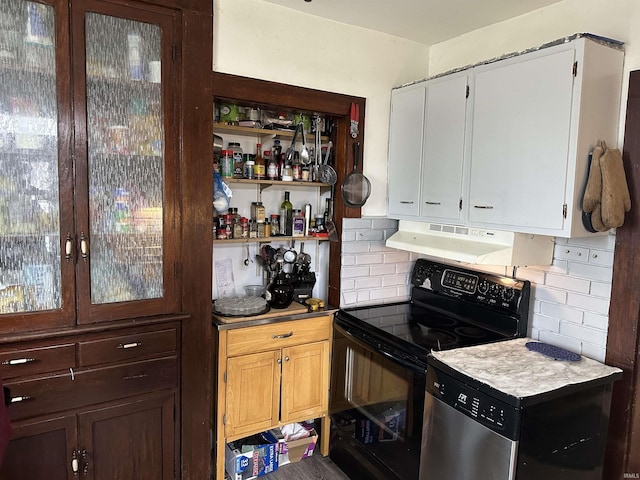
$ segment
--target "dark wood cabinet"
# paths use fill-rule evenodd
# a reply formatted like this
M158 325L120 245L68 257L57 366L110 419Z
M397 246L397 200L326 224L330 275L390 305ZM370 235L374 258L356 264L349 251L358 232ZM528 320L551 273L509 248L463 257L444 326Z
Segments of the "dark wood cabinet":
M4 385L9 389L9 412L14 432L0 470L0 480L48 480L52 478L80 478L109 480L128 479L168 480L173 478L178 467L176 412L179 405L179 357L180 322L150 323L144 326L123 328L105 332L86 332L77 336L60 338L45 349L41 341L29 341L0 347L0 356L3 360L2 373L8 379ZM75 355L61 356L63 362L50 354L57 351L74 351Z
M0 479L74 478L69 456L79 459L85 449L90 460L87 478L122 479L209 478L210 467L209 437L211 350L211 294L212 100L210 79L212 52L212 3L192 0L2 0L0 8L0 220L0 373L14 400L9 409L15 433L3 461Z
M55 418L38 418L13 424L14 437L9 446L0 470L0 480L16 480L65 479L82 478L96 480L127 480L133 478L141 480L167 480L175 478L176 454L174 438L174 424L175 394L170 392L131 399L124 403L104 405Z

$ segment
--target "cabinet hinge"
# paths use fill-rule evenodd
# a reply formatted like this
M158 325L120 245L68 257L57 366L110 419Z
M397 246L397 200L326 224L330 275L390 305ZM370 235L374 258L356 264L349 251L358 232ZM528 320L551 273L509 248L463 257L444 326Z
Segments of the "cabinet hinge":
M173 45L172 43L172 62L175 64L178 58L178 46L175 42Z
M465 98L469 98L470 90L469 85L466 85L466 89Z
M567 204L564 204L563 207L563 218L566 219L567 217Z
M575 78L577 75L578 63L576 60L573 65L573 68L572 73Z
M459 201L459 210L462 210L462 198L460 198Z
M225 371L223 375L223 382L226 383L227 383L227 372Z
M226 425L226 414L224 414L222 420L223 425Z

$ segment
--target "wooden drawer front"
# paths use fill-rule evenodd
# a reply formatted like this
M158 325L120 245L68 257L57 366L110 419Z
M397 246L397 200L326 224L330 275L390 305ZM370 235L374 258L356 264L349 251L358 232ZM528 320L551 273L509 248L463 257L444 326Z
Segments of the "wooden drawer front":
M235 329L228 332L228 356L232 356L284 347L329 339L332 333L332 315L328 316L268 324L259 326Z
M75 368L75 344L64 344L60 345L45 346L32 348L26 348L4 349L0 350L0 374L5 381L8 379L46 373L51 372L69 370L69 368Z
M78 352L79 367L95 365L103 363L111 363L164 354L173 354L177 347L177 329L173 328L159 331L133 332L128 335L113 336L95 340L79 342Z
M178 371L176 357L169 357L103 368L75 372L73 376L69 373L27 381L5 383L11 392L11 396L14 401L8 408L11 420L15 420L67 410L162 389L177 388Z

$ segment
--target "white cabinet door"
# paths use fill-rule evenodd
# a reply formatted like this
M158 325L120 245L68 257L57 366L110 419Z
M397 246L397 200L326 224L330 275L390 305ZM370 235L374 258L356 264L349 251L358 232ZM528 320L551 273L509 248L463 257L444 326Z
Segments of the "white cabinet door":
M417 217L419 213L421 168L425 104L425 88L422 83L392 91L389 142L388 175L389 194L388 207L389 217L394 218Z
M422 174L422 189L420 215L424 220L451 220L456 221L460 220L465 138L465 124L467 108L467 94L468 76L465 74L461 76L444 77L427 83L426 124L423 149Z
M550 50L534 56L529 55L476 68L473 116L473 138L471 147L468 220L478 224L528 228L563 229L563 214L572 110L574 49Z

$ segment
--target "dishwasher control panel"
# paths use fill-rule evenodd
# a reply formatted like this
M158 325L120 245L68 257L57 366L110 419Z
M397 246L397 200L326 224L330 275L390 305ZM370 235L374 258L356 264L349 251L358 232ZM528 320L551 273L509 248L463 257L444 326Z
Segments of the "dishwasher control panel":
M437 369L430 365L427 372L427 394L432 396L471 418L486 427L512 440L517 440L519 434L518 427L521 414L520 410L497 399Z

